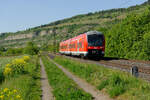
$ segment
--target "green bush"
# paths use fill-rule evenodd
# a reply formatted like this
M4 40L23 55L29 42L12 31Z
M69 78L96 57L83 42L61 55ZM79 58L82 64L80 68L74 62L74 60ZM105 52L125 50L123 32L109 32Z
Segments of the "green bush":
M150 60L150 25L150 12L149 7L146 11L139 15L135 14L130 15L124 20L120 23L116 25L110 30L109 30L107 35L106 33L106 55L109 56L117 57L122 58L135 59Z
M28 63L30 59L30 57L29 56L25 56L22 58L20 58L12 60L12 62L8 64L6 64L6 67L5 65L3 73L5 77L9 78L16 75L23 74L27 73L28 72L27 68L28 70L28 66L26 66L30 63ZM31 66L30 64L29 68Z
M24 53L32 55L34 55L38 54L39 50L39 48L32 42L28 42L26 47L25 48Z
M2 50L1 52L0 50L0 56L4 55L3 54Z
M3 51L0 51L0 56L9 56L14 55L23 54L24 48L8 48Z
M1 67L0 69L0 83L2 83L3 82L5 78L3 73L3 69Z

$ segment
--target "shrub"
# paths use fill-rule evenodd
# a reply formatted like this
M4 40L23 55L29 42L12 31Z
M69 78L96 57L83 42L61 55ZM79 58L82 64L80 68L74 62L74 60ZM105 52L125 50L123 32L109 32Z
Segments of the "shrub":
M10 55L23 54L23 52L24 48L8 48L5 53L6 55Z
M150 18L149 20L150 15L150 11L148 8L146 11L139 15L135 14L130 15L124 20L120 23L116 25L115 25L107 32L106 37L106 55L109 56L117 57L122 58L135 59L150 60L150 34Z
M11 76L12 72L12 68L8 67L5 67L4 69L4 73L3 71L5 77L7 77Z
M34 55L38 54L39 50L39 48L32 42L28 42L26 48L25 46L25 51L23 51L27 54Z
M29 56L24 56L23 58L15 59L9 64L6 65L4 69L4 72L3 73L5 77L8 77L13 76L19 74L24 74L27 70L26 66L27 68L27 63L30 59L30 57Z
M23 60L25 59L15 59L14 61L13 59L11 66L13 70L14 73L17 74L24 73L25 71L25 66L27 63Z
M2 50L1 52L0 50L0 56L4 55L3 54Z
M1 84L4 79L4 76L2 68L0 70L0 82Z
M30 57L29 56L25 56L23 57L24 61L29 61L30 59Z

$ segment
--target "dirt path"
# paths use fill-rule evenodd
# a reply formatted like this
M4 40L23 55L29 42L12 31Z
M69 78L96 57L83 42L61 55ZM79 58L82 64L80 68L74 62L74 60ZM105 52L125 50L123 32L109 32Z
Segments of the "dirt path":
M76 82L77 85L78 83L78 86L84 90L86 92L91 94L94 98L94 100L114 100L112 99L111 99L107 96L103 94L93 86L89 84L85 81L74 75L63 67L52 60L48 57L52 62L58 66L58 68L59 68L70 78Z
M41 85L42 91L42 100L54 100L54 97L51 91L52 91L52 89L49 84L48 81L47 74L46 76L45 68L41 59L40 58L41 72L41 83L42 87Z

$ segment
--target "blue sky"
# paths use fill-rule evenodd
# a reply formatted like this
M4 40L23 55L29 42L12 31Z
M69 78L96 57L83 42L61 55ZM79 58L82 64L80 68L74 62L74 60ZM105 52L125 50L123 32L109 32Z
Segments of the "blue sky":
M98 11L107 9L118 8L128 7L133 5L140 4L148 0L0 0L0 32L14 32L37 26L44 24L47 24L54 21L70 17L80 14L84 14L86 13Z

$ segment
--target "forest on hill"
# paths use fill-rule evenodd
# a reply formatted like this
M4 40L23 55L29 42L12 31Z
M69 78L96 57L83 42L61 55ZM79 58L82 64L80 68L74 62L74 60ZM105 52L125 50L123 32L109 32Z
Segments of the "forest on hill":
M107 35L106 33L107 40L106 51L107 55L115 57L127 58L132 59L139 59L150 60L150 7L148 7L143 13L139 15L135 14L132 14L130 15L120 23L116 25L110 30L109 30Z

